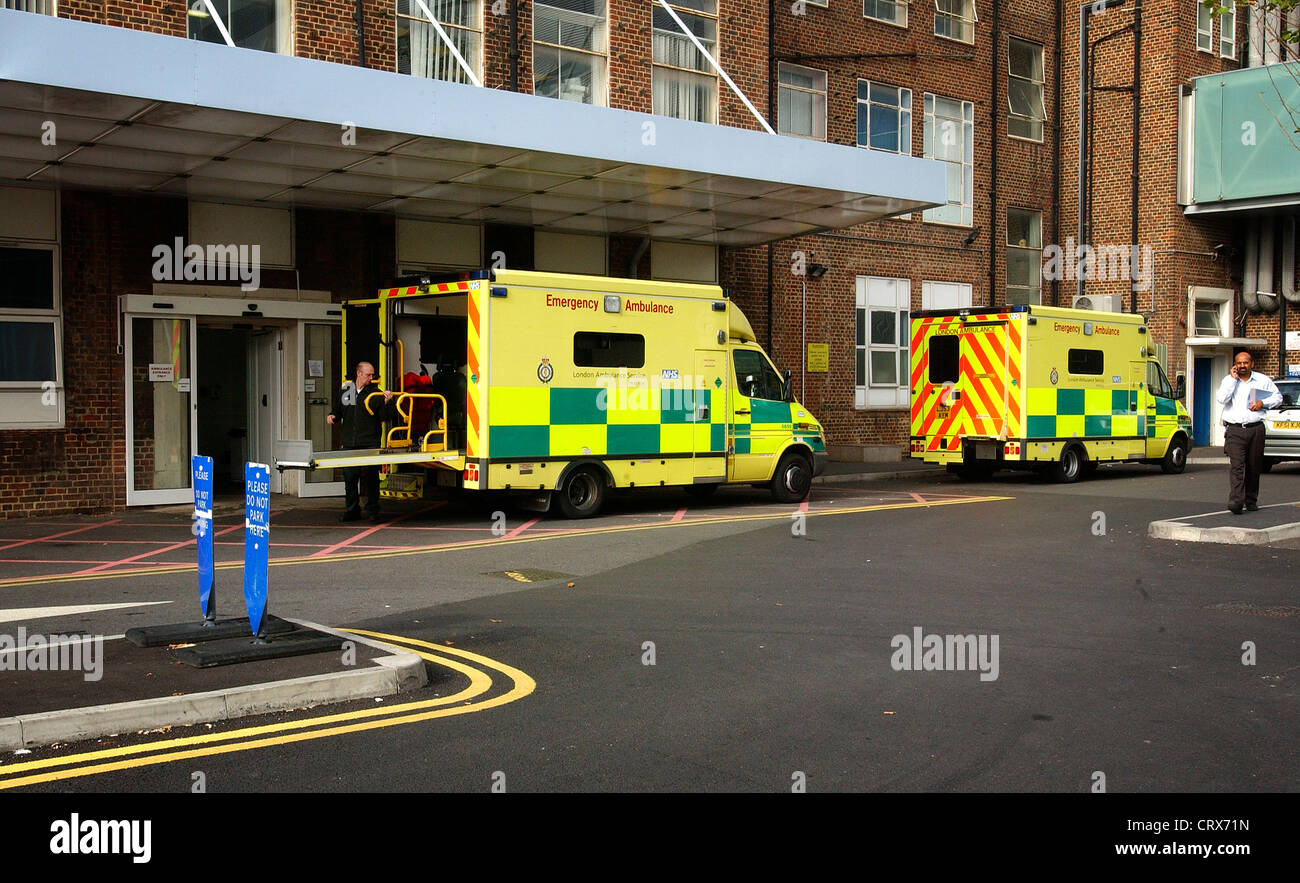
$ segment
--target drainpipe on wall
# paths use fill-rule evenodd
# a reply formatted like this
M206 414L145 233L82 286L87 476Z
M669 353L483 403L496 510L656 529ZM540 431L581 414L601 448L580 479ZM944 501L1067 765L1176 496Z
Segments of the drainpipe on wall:
M1055 27L1056 31L1054 86L1053 102L1054 106L1053 165L1053 200L1052 219L1053 241L1060 244L1060 196L1061 164L1062 102L1061 97L1063 34L1064 17L1062 1L1056 4ZM1060 273L1055 273L1052 282L1052 305L1060 306Z
M509 47L510 71L509 89L513 92L518 92L519 55L518 40L518 19L519 13L518 0L511 0L509 34L510 43Z
M1269 217L1260 220L1259 228L1260 232L1259 239L1260 245L1258 271L1259 275L1257 297L1258 303L1263 312L1271 314L1278 310L1278 297L1274 290L1274 269L1275 253L1274 249L1275 235L1275 221Z
M365 54L365 37L363 4L362 0L356 0L354 16L356 28L356 33L358 48L358 65L362 67L366 67Z
M1239 322L1243 328L1247 313L1258 313L1261 309L1257 298L1259 261L1258 220L1251 219L1246 222L1245 246L1241 298L1244 309L1240 314Z
M990 233L988 278L988 303L991 308L995 302L998 215L998 179L999 87L1000 15L1001 3L994 2L993 6L992 37L991 122L992 126L991 145L990 222Z
M1133 36L1133 82L1132 107L1131 230L1132 254L1138 254L1138 234L1139 216L1138 211L1140 172L1140 161L1141 75L1142 5L1139 1L1134 7ZM1137 296L1138 286L1137 273L1130 267L1131 287L1130 313L1138 313ZM1152 277L1152 310L1155 311L1155 281ZM1154 277L1154 266L1150 270Z

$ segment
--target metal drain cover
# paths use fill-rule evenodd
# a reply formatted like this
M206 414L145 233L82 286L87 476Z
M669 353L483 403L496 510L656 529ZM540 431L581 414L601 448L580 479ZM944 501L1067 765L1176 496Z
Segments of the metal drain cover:
M1214 610L1245 615L1260 616L1276 618L1300 615L1300 607L1292 606L1264 606L1253 604L1237 602L1226 602L1212 605L1207 605L1204 609Z
M486 572L481 575L508 579L523 583L533 583L571 577L571 574L538 569L521 569L514 570Z

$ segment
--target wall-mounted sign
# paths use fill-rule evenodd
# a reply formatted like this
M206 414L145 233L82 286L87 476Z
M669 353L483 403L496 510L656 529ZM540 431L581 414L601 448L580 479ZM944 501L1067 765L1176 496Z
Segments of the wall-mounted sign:
M175 378L174 367L172 363L150 363L148 366L148 379L152 382L173 382Z
M807 367L808 373L827 373L829 368L829 348L827 343L808 343Z

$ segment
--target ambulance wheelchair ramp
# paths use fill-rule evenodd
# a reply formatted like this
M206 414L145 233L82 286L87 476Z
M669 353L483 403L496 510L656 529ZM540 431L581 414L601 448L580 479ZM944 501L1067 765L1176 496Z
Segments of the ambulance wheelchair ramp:
M427 465L459 470L464 468L464 452L457 450L422 451L403 448L380 448L314 452L310 440L280 440L275 443L274 458L276 468L282 471L289 469L312 470L364 466L401 465Z

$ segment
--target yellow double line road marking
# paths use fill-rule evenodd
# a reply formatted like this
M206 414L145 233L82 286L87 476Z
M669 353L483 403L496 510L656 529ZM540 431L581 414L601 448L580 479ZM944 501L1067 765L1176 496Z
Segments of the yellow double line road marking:
M246 728L225 732L163 740L0 766L0 790L200 757L288 744L481 711L522 699L534 691L537 683L523 671L479 654L415 639L357 629L340 630L398 645L435 664L456 671L469 679L468 687L451 696ZM473 701L493 688L493 673L511 680L512 688L482 701Z
M313 565L436 554L440 553L615 533L770 520L789 520L793 511L781 511L750 514L694 518L690 520L653 522L644 524L584 528L530 536L507 537L421 546L392 551L345 553L324 557L298 556L269 560L272 568L307 564ZM196 565L176 564L126 571L101 573L89 575L61 574L0 579L0 588L125 578L196 571ZM1012 500L1007 496L981 496L899 503L887 503L802 512L808 517L830 516L901 509L925 508L973 503ZM229 561L215 564L215 570L241 569L243 561Z

